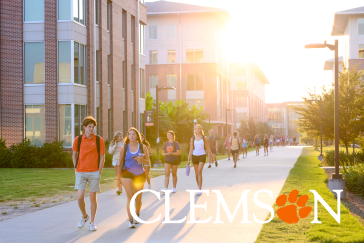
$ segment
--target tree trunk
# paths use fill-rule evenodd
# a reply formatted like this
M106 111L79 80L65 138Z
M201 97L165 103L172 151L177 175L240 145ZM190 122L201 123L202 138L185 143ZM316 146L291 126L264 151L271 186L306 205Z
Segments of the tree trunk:
M346 149L346 153L348 156L348 145L349 144L345 143Z

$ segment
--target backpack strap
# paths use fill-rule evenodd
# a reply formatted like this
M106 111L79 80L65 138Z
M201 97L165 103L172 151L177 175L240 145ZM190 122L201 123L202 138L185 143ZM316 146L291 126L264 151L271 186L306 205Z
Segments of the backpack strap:
M97 148L98 158L97 165L98 163L98 167L99 169L100 157L100 136L96 135L96 142Z
M77 140L77 144L78 154L77 156L75 168L77 168L78 162L79 160L80 150L82 139L82 135L79 135Z
M128 147L128 144L124 144L124 151L122 159L121 158L121 163L120 168L122 172L125 163L125 159Z

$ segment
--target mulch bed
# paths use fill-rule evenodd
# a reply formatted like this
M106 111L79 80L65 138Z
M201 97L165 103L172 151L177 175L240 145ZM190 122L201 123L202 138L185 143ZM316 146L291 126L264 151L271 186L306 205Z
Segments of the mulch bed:
M364 199L361 197L349 191L346 191L346 199L343 199L341 200L343 204L347 207L352 215L357 218L360 223L364 226ZM326 174L329 180L330 178L331 180L331 176L335 171L335 169L334 168L330 169L332 168L328 169L325 169Z

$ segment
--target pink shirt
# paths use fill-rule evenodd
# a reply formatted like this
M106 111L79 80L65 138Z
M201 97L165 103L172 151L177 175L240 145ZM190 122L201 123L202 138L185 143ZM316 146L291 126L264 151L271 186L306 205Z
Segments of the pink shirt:
M226 139L225 141L226 147L230 147L230 139Z

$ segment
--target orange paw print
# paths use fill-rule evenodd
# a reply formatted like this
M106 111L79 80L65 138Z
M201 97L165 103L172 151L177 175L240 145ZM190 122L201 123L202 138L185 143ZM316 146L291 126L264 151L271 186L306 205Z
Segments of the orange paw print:
M298 198L298 201L297 198L299 191L297 190L292 190L289 195L288 197L288 201L293 204L285 206L287 202L287 195L284 194L280 196L276 199L276 204L280 207L277 211L277 214L280 219L285 222L290 224L294 224L298 222L299 218L297 214L297 206L298 206L302 208L298 210L300 218L306 218L311 211L313 209L309 206L305 206L309 198L307 195L303 195Z

